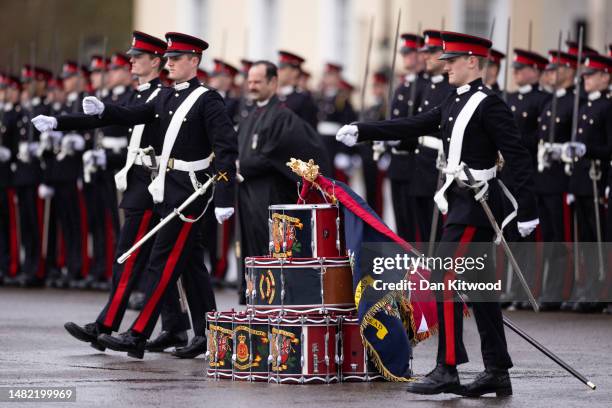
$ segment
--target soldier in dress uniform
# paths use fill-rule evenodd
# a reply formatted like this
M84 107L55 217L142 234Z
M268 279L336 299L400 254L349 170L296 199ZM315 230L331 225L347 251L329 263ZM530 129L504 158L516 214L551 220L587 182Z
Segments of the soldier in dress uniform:
M411 183L414 179L413 173L415 141L404 140L400 142L391 142L391 159L387 173L389 179L391 183L391 191L397 231L398 235L409 242L413 243L422 240L417 228L413 212L414 204L409 192ZM391 118L401 118L414 115L422 100L422 93L428 83L423 72L419 72L418 55L418 50L422 45L422 37L416 34L406 33L401 35L402 45L400 50L404 68L407 73L395 91L391 103Z
M444 52L440 58L447 60L445 69L449 76L449 83L457 88L437 107L427 112L411 117L375 123L362 123L344 126L337 135L338 139L350 145L367 140L397 140L403 138L415 139L424 134L440 132L447 160L446 171L455 173L463 183L468 180L460 164L465 161L476 181L489 182L489 204L494 214L501 215L501 188L495 181L497 154L501 151L513 172L519 204L519 230L522 236L532 233L538 222L529 153L520 145L520 136L509 109L497 95L483 84L482 74L491 44L489 40L458 33L442 32ZM463 315L464 305L452 290L437 292L439 328L437 367L425 377L408 385L408 391L423 394L434 394L449 392L473 397L491 393L501 396L512 395L512 389L508 370L513 365L507 350L500 305L492 294L489 302L473 301L472 305L481 340L481 346L485 369L473 382L465 386L460 385L456 366L468 361L462 338ZM436 196L436 201L443 212L448 212L441 241L448 245L438 247L436 256L459 256L457 251L473 255L472 242L492 242L494 231L481 206L475 199L473 191L461 187L453 174L446 173L446 182ZM494 281L493 267L487 263L480 272L468 279L476 278L478 282ZM434 269L430 280L442 283L453 278L454 272ZM463 132L455 131L457 126L463 127Z
M278 91L279 101L284 104L301 118L311 125L315 130L317 125L317 108L312 97L309 93L302 91L298 86L299 77L301 72L301 67L305 60L302 57L288 51L280 50L278 53L278 72L279 78Z
M19 266L19 247L16 214L15 191L11 173L11 169L18 153L17 144L20 129L23 125L22 117L23 113L20 103L20 94L22 90L21 80L17 77L6 73L1 80L0 87L3 95L0 113L0 285L15 279Z
M500 88L498 81L499 74L500 72L501 62L506 56L505 54L497 50L492 48L490 51L489 60L485 76L485 84L495 92L501 95L502 91Z
M311 78L311 76L310 72L303 69L302 69L300 73L299 79L298 82L298 88L303 91L306 92L310 93L312 96L312 91L309 83Z
M612 153L612 101L607 93L612 71L612 59L605 56L591 54L585 58L583 75L585 92L587 93L587 101L579 109L576 142L572 144L574 153L582 157L575 159L569 184L569 191L574 197L574 204L578 226L578 240L586 246L580 246L583 263L583 267L575 286L573 297L577 302L573 307L573 311L584 312L600 312L606 304L598 302L605 293L605 287L609 273L605 274L608 253L603 248L604 265L602 269L604 276L600 276L598 251L596 246L597 238L597 228L603 234L604 225L596 223L596 210L600 215L599 219L602 220L604 214L601 200L604 196L608 167ZM593 203L597 193L597 206Z
M572 241L571 220L571 213L567 197L569 178L565 171L563 163L556 161L551 161L542 166L539 162L535 178L538 197L538 206L541 222L542 242L559 243ZM548 70L556 70L552 78L559 78L554 89L554 94L549 102L544 107L538 118L538 142L543 144L549 141L551 125L554 126L554 143L565 143L571 140L572 116L575 89L574 84L575 73L577 66L577 57L571 54L562 52L558 55L558 50L550 50ZM569 297L574 273L571 263L567 261L569 254L564 245L556 244L548 247L544 255L544 273L546 277L541 298L542 306L546 309L558 309L563 298ZM556 117L552 118L552 105L556 97Z
M26 107L21 120L17 134L17 152L16 161L11 164L13 181L18 196L19 218L21 245L25 253L24 261L21 268L20 283L24 286L43 286L45 279L45 261L42 257L42 237L44 229L42 215L43 211L44 203L38 198L38 186L43 178L39 160L36 154L41 133L28 123L29 119L39 114L49 114L50 106L45 103L47 82L51 75L49 71L43 68L26 65L22 70L22 80L24 84L24 89L22 95L22 105Z
M338 143L334 138L336 133L343 123L349 123L356 120L357 116L351 103L340 90L341 80L342 66L334 63L327 63L323 74L322 89L317 102L317 107L318 111L317 118L318 119L317 128L318 133L323 136L323 140L330 157L330 161L334 167L334 178L343 181L348 182L348 177L347 173L350 169L351 165L350 155L352 154L352 150Z
M413 149L412 170L412 180L408 188L408 195L413 205L412 212L414 225L421 242L428 242L430 238L434 207L433 197L438 187L439 171L437 167L438 156L442 146L437 132L432 135L424 134L419 140L419 144ZM444 71L444 61L438 59L442 54L442 47L441 30L425 30L424 35L424 45L420 50L426 57L426 66L425 70L428 80L421 92L421 100L415 113L423 113L431 110L442 103L452 89L448 82L448 77ZM439 217L436 227L436 238L440 237L441 220Z
M53 197L52 202L53 212L62 231L66 253L66 276L59 273L49 277L51 286L66 287L71 283L82 278L83 259L87 254L87 240L83 238L81 210L79 203L78 181L82 173L82 155L85 145L85 139L81 134L74 132L63 132L52 131L43 133L53 138L53 142L43 153L42 157L46 182L39 187L39 192L44 195L40 198L45 198L45 190ZM80 102L82 98L82 80L78 64L73 61L67 61L62 65L61 78L61 89L62 99L52 101L51 115L55 116L78 111ZM59 93L59 88L53 92Z
M521 136L521 143L530 152L532 171L537 171L538 130L539 124L538 119L546 104L550 99L550 94L541 90L539 84L540 74L545 68L548 62L544 56L532 51L515 48L512 66L512 74L518 91L507 94L507 103L513 115ZM541 269L536 270L535 259L530 255L534 253L524 253L520 255L516 253L522 265L522 269L529 284L537 296L537 288L541 288L542 282ZM513 300L512 307L516 309L531 309L531 305L527 302L517 301L517 295L523 292L518 281L514 278L507 298ZM507 227L506 232L507 242L533 242L536 234L521 238L516 227ZM500 177L506 185L512 185L512 174L502 168ZM514 210L511 205L507 205L506 214ZM528 249L526 244L516 248Z
M238 122L239 114L238 110L239 100L233 93L235 78L239 71L237 68L227 62L220 59L214 59L214 67L210 74L210 86L216 90L224 99L227 111L234 124Z
M168 47L164 56L168 58L169 77L175 81L174 87L161 90L159 95L151 102L132 107L127 107L103 102L93 97L84 99L84 113L99 116L101 121L129 126L144 124L155 125L164 136L158 174L148 188L156 205L155 210L160 217L166 217L191 196L197 187L209 177L215 177L217 181L215 192L215 216L220 224L233 215L235 164L237 156L236 135L221 96L215 91L202 87L196 76L203 52L209 46L205 41L185 34L171 32L166 34ZM183 356L199 355L206 350L204 319L205 313L216 308L208 273L200 257L199 235L202 227L200 221L211 193L200 195L177 217L172 220L155 235L146 273L155 276L155 284L148 286L145 305L129 330L116 337L102 333L97 340L98 344L119 351L126 351L130 357L143 358L146 342L153 330L165 295L181 274L187 282L201 278L203 285L190 296L190 288L195 288L197 284L187 283L188 300L201 295L207 305L203 310L199 304L190 303L192 316L201 320L195 328L196 335Z
M366 200L369 206L380 216L382 216L384 206L383 203L383 183L386 172L385 163L388 163L388 156L381 158L377 163L374 159L372 145L367 144L359 145L357 149L361 158L363 169L365 188ZM389 78L386 72L381 70L374 73L372 79L372 94L375 102L363 112L359 118L363 121L378 121L386 119L388 109L386 98Z

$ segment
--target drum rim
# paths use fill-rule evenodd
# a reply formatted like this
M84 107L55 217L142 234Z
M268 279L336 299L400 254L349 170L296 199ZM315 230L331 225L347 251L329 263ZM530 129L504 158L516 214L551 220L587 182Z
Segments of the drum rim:
M277 264L288 267L295 267L317 265L323 265L327 266L332 265L343 266L346 264L350 266L350 261L347 256L331 257L284 257L255 256L251 257L244 257L245 267L259 267ZM266 264L256 263L266 261Z
M304 210L321 209L338 208L338 205L329 203L323 203L321 204L277 204L269 206L269 210Z

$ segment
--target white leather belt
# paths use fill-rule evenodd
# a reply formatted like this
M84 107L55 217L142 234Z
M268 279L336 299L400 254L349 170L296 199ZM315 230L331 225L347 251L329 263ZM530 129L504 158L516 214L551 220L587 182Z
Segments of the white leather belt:
M488 169L474 170L476 169L469 169L470 172L475 180L476 181L487 181L492 179L496 177L497 165L493 167ZM458 178L463 181L469 181L464 171L462 169L457 175ZM448 171L442 170L446 173Z
M318 133L324 136L335 136L340 128L341 128L341 124L336 122L327 121L323 121L318 123L317 128Z
M137 155L133 164L142 166L143 165L149 167L149 168L154 167L150 156L146 155ZM155 156L156 162L155 168L159 165L159 164L161 156Z
M108 149L117 151L128 147L128 137L116 137L104 136L101 141L101 145L104 149Z
M169 158L167 168L178 171L193 172L200 171L208 168L210 165L214 156L211 154L210 156L204 159L195 161L188 161L178 160L173 158Z
M418 139L419 144L425 147L440 151L443 149L443 145L442 140L433 136L425 135L427 136L420 136Z
M409 151L403 150L398 150L397 148L393 147L392 146L391 153L394 155L408 155L412 152Z

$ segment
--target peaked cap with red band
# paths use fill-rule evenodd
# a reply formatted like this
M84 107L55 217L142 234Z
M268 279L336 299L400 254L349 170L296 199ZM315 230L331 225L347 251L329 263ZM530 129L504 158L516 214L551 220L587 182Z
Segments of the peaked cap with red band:
M548 64L548 60L543 56L535 52L522 49L515 48L514 51L513 67L518 69L527 66L540 70L544 70L547 64Z
M165 36L167 43L167 48L164 57L168 57L179 56L183 54L200 54L209 47L209 44L203 40L186 34L174 32L168 32Z
M443 43L443 49L444 53L438 58L443 60L453 58L460 56L477 56L487 58L492 44L490 40L483 38L456 32L443 31L441 34Z
M298 55L287 51L282 50L278 51L279 59L279 68L287 67L288 66L300 69L301 64L306 60Z
M402 45L400 49L400 53L405 54L415 51L419 50L423 46L424 42L424 38L416 34L410 33L405 33L401 35Z
M131 48L125 53L131 55L138 55L144 53L146 53L161 57L165 52L167 47L167 43L163 40L140 31L133 31L133 34Z
M424 34L424 44L421 50L424 51L431 51L431 52L440 50L443 48L443 44L441 35L441 31L437 30L425 30L423 34Z

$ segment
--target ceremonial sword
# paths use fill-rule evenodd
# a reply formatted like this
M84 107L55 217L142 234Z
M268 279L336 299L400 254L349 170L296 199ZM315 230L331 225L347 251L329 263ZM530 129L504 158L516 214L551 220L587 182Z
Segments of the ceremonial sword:
M535 312L538 312L540 307L531 291L525 278L510 248L503 235L503 232L496 221L492 211L487 202L487 194L482 194L477 200L479 201L492 227L499 238L505 253L508 258L514 272L518 278L526 293L529 301ZM467 177L471 186L475 191L476 197L481 192L481 188L475 187L476 181L467 165L463 162L461 165L463 171Z

